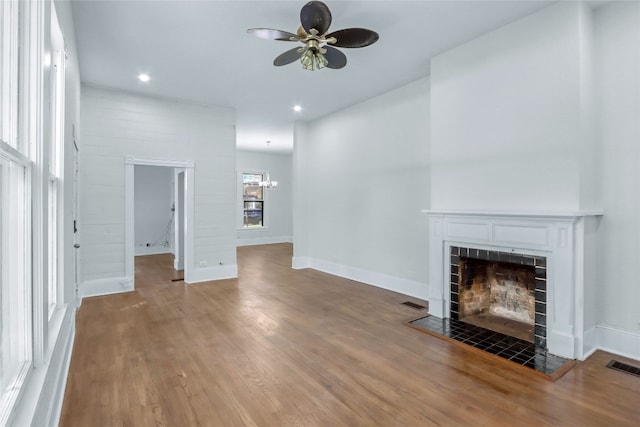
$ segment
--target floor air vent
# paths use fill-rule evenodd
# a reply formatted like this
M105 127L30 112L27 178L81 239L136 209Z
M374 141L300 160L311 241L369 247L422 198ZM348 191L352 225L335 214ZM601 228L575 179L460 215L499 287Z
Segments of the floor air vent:
M627 364L615 360L611 360L606 366L609 368L630 374L635 376L640 377L640 368Z
M402 304L413 308L418 310L425 309L426 307L422 305L408 301L404 302Z

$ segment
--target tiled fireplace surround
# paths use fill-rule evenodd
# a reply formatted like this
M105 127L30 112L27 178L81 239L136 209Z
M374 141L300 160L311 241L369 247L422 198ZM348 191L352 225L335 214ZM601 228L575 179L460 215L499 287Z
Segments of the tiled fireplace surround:
M473 258L482 259L485 255L488 260L502 256L508 262L524 263L530 260L543 259L546 267L544 316L537 315L535 330L535 344L547 346L549 353L567 358L583 360L596 347L588 342L588 331L595 326L592 320L596 305L593 296L594 276L589 274L595 255L590 231L594 226L597 214L587 213L542 213L531 214L519 213L426 211L429 217L430 284L429 289L429 313L440 318L450 318L452 304L455 312L456 301L452 301L452 270L456 269L452 252L461 251Z
M463 260L477 260L504 265L508 262L510 268L514 266L523 266L534 271L535 279L533 303L534 318L533 325L533 341L537 348L546 349L546 258L542 256L533 256L511 253L450 246L450 308L449 313L452 320L462 320L462 294L464 286L461 281L465 279L460 267ZM473 276L465 280L473 281ZM484 305L488 306L488 300Z

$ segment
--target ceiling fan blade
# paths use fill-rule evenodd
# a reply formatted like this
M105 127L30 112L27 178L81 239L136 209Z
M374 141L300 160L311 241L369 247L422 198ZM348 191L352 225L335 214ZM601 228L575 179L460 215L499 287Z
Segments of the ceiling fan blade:
M347 29L339 30L326 35L326 38L335 37L337 41L331 45L346 48L358 48L368 46L376 42L379 38L378 34L374 31L362 28L349 28Z
M344 67L347 63L347 59L345 55L339 50L330 46L323 47L327 50L324 56L328 60L327 68L335 69L339 69Z
M302 26L306 32L310 34L312 27L316 29L320 35L326 33L332 21L332 16L330 10L323 2L317 1L310 1L301 9L300 18Z
M263 28L253 28L247 30L248 33L262 39L274 40L285 41L299 41L300 37L296 34L280 30L275 29Z
M285 52L275 58L273 64L276 66L281 66L286 65L299 60L302 55L303 51L302 52L300 47L296 47Z

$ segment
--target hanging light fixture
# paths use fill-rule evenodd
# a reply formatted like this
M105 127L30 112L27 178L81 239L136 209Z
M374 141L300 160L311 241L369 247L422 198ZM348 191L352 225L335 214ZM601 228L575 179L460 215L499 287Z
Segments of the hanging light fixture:
M276 188L278 185L278 181L271 181L270 179L269 172L267 172L265 181L259 181L259 186L265 188ZM266 141L267 147L267 152L269 152L270 146L270 141Z
M260 187L269 188L276 188L278 185L278 181L271 181L269 175L269 173L267 173L266 180L264 181L260 181L259 184Z

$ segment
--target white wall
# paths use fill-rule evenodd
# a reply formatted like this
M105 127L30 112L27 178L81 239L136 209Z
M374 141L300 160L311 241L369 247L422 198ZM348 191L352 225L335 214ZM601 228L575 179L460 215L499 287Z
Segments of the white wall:
M419 297L426 297L427 267L427 222L420 209L429 208L429 81L425 78L303 126L298 123L295 133L295 154L296 206L294 210L295 244L304 243L295 249L294 268L312 267Z
M640 290L636 280L640 272L636 259L640 256L640 195L636 189L640 176L637 165L640 157L640 6L638 2L612 2L593 11L582 2L559 2L543 10L444 53L432 60L432 127L431 131L432 177L431 208L459 210L561 211L604 210L604 216L589 227L585 241L585 270L585 294L583 299L588 340L596 346L640 359L640 312L637 308Z
M590 8L578 2L560 2L528 17L503 27L433 58L431 65L432 122L431 133L432 177L431 205L435 209L537 211L575 211L585 208L594 208L597 197L593 179L593 141L591 131L589 89L592 85L590 71Z
M183 103L140 96L87 86L82 87L82 104L80 218L82 232L80 280L81 294L85 295L126 290L125 261L125 157L195 162L194 250L193 276L201 280L211 280L227 276L236 270L235 235L236 195L234 112L229 108L204 107Z
M308 220L309 216L310 203L308 189L312 180L311 174L307 173L311 168L313 161L311 154L309 127L309 123L304 121L295 121L294 126L293 183L293 253L292 266L295 268L302 268L310 265L310 248L309 244L310 232Z
M136 165L134 169L134 185L135 203L134 210L135 218L134 235L135 255L144 255L166 253L171 253L171 238L174 233L172 208L173 202L173 168L156 166Z
M293 237L292 220L293 215L292 196L293 187L292 180L292 155L238 150L236 154L236 166L238 175L237 206L236 220L237 224L237 245L264 244L286 242L292 242ZM278 181L278 187L265 190L265 217L264 221L265 227L258 229L243 229L243 213L241 176L242 172L269 172L271 180Z
M640 311L638 307L640 300L640 262L640 191L637 186L640 181L640 92L640 2L616 2L598 9L595 14L596 32L596 62L599 128L598 137L600 144L599 156L602 167L602 201L605 214L602 219L599 229L600 258L598 264L598 323L606 326L628 331L640 332ZM640 358L640 340L636 334L636 342L626 336L624 341L635 346L636 357Z

